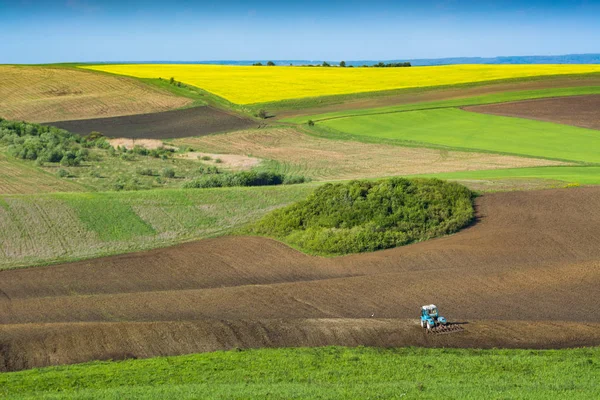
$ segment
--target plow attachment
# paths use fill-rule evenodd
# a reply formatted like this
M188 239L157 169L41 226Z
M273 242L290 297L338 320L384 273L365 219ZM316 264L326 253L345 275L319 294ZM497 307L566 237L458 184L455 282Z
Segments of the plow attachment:
M464 331L464 329L461 325L457 324L449 324L447 325L439 325L431 329L426 330L427 334L447 334L460 332Z

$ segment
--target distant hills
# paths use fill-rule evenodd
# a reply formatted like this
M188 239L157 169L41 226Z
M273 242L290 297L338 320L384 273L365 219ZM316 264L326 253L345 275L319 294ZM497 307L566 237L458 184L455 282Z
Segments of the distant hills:
M460 64L600 64L600 54L571 54L567 55L541 56L504 56L488 58L476 57L459 57L432 59L404 59L382 60L345 60L347 65L359 66L364 65L371 65L381 62L389 63L409 61L413 66L426 66ZM213 60L209 61L158 61L128 62L129 63L146 63L169 64L206 64L229 65L251 65L258 62L265 64L268 60ZM338 65L340 60L333 61L327 60L272 60L277 65L316 65L321 64L326 61L332 65Z

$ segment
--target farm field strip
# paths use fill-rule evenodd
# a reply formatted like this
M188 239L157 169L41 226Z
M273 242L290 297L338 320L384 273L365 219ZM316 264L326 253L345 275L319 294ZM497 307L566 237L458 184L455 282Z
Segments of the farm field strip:
M39 195L34 198L27 196L0 196L0 269L92 257L163 246L174 243L228 233L244 224L260 217L270 210L303 198L312 190L312 185L294 185L292 186L187 190L156 190L133 192L95 193L62 193Z
M592 129L600 131L600 94L595 95L563 97L557 98L541 99L513 102L499 104L465 107L467 111L496 115L530 119L558 123Z
M475 199L478 222L457 234L394 249L334 258L312 257L267 238L237 236L208 239L149 251L45 267L0 271L0 345L4 345L4 368L12 370L109 358L142 357L249 347L347 345L462 347L553 348L600 345L600 312L589 300L600 295L598 232L600 199L598 187L486 194ZM451 322L466 322L462 334L426 335L415 321L420 305L432 302L441 306ZM437 287L433 295L427 287Z
M44 122L73 119L81 119L157 112L183 107L191 103L190 99L179 97L165 91L155 89L135 79L96 73L79 69L30 66L18 66L2 65L0 69L0 116L7 119L34 122Z
M350 107L346 110L308 115L297 116L282 119L283 122L298 123L305 123L309 120L316 122L325 120L358 116L382 114L443 108L463 107L511 102L524 100L591 95L600 94L600 86L582 86L580 87L568 87L527 90L511 91L450 99L416 102L412 101L408 103L405 101L399 104L382 107L358 108L355 109Z
M476 180L486 181L511 180L517 180L536 179L583 185L600 185L600 166L562 166L560 167L542 167L522 168L495 170L480 170L418 175L424 177L434 177L442 179L459 180L464 184L469 185L469 181Z
M569 349L557 351L521 350L427 349L412 348L400 349L323 347L315 349L259 349L118 362L98 362L67 367L56 367L0 375L0 395L12 398L32 399L131 398L196 399L201 397L218 399L311 398L331 399L336 398L373 399L372 393L381 398L438 398L440 393L449 398L474 399L495 399L520 398L526 392L528 399L566 398L581 399L593 397L599 390L596 383L597 367L595 362L600 356L599 348Z
M600 134L594 130L531 120L474 113L452 108L377 115L370 115L321 121L316 125L330 130L329 135L334 137L340 133L375 141L386 140L416 144L431 144L459 150L479 150L528 156L593 163L600 163L600 154L596 149L600 149Z
M459 65L428 67L390 68L320 68L298 67L259 67L204 65L130 64L118 65L86 65L81 68L140 78L159 78L168 79L172 76L177 80L200 88L238 104L249 104L273 102L283 100L367 92L372 92L406 88L428 87L519 78L596 73L600 72L600 65Z
M200 151L214 153L248 155L270 161L263 162L263 168L291 174L307 176L319 180L337 180L366 178L468 170L527 167L563 164L557 161L474 152L460 152L425 148L401 147L388 144L374 144L340 140L334 141L319 137L304 134L292 128L271 128L266 129L242 131L225 134L181 139L171 142L177 146L188 146Z
M18 160L9 155L0 152L0 194L32 194L48 192L75 192L85 190L85 188L77 184L60 179L33 166L24 161Z

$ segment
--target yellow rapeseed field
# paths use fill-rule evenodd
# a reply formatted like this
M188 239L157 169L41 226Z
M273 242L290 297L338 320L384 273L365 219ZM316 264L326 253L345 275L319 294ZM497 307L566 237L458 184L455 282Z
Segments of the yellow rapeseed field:
M172 76L178 81L198 87L238 104L250 104L302 98L406 88L425 87L525 77L600 72L600 65L458 65L427 67L393 68L287 67L266 67L207 65L181 65L127 64L125 65L108 65L86 66L84 68L143 78L159 78L168 79Z

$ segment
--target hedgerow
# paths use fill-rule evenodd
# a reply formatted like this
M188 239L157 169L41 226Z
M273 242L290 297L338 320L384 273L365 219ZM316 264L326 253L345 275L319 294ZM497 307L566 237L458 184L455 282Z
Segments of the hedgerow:
M247 186L264 186L286 184L297 184L307 182L306 178L297 176L289 176L282 174L270 172L243 171L232 173L208 173L203 176L187 182L182 186L185 188L211 188L224 187Z
M349 183L329 184L320 187L305 200L273 212L249 228L249 233L274 237L310 253L326 255L338 255L384 249L403 245L455 232L469 224L473 217L472 191L461 185L436 179L415 179L394 178L378 181L353 181Z

